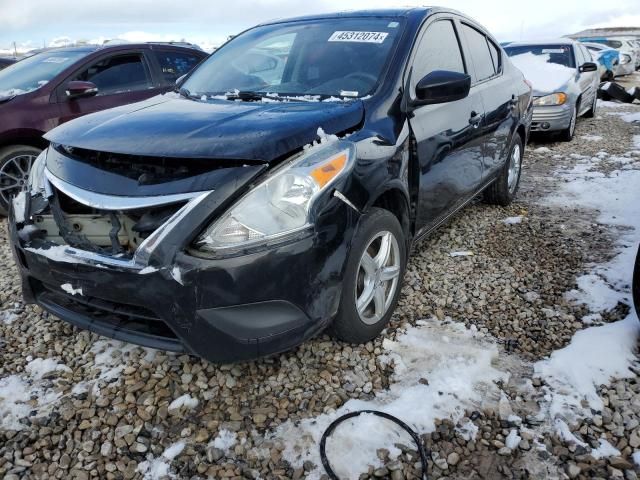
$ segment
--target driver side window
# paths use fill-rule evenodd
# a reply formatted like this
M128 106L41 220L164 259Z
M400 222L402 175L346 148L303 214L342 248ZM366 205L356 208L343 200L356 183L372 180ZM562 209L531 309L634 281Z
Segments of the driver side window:
M94 83L98 88L98 95L100 96L123 93L133 91L144 90L152 87L150 77L140 54L124 54L101 59L76 76L74 80L88 81Z
M426 31L419 44L413 65L413 72L411 80L411 92L415 91L416 84L425 76L431 72L437 70L452 71L462 73L466 73L463 59L458 38L452 20L439 20L428 26Z

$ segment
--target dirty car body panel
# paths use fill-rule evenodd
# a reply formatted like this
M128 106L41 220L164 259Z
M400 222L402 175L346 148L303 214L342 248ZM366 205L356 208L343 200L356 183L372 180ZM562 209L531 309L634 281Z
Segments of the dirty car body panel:
M74 325L103 335L152 347L191 353L217 362L244 360L285 351L323 330L336 316L343 298L344 278L355 236L369 210L385 207L399 218L407 249L432 231L499 176L515 138L525 145L531 122L531 90L492 37L501 65L486 79L476 75L461 24L484 33L481 27L458 13L440 9L418 8L307 17L262 25L231 40L185 78L181 93L168 93L146 101L93 114L53 130L46 136L52 145L39 157L40 174L33 177L31 189L15 198L9 220L14 255L21 274L24 297ZM331 24L331 49L347 49L389 41L387 59L380 59L379 75L353 75L347 89L300 95L284 90L272 96L234 92L187 90L198 83L197 73L229 48L264 32L294 31L301 25L322 29ZM216 227L259 192L317 158L333 158L323 171L312 170L322 184L309 203L304 225L229 248L204 244ZM463 72L474 73L469 97L440 105L421 105L412 100L412 73L417 69L421 38L438 22L447 22L460 39ZM281 41L265 54L265 47L252 51L263 63L244 72L243 81L254 82L264 65L281 68ZM311 83L322 73L324 63L305 70ZM245 239L258 233L237 227ZM248 221L260 225L259 213ZM334 168L344 169L327 181ZM252 207L263 213L259 201Z

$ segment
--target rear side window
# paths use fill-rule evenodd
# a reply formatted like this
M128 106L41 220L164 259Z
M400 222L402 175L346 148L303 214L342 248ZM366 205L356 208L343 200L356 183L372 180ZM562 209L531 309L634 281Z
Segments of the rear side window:
M474 73L471 77L475 83L489 78L495 74L494 63L486 36L474 28L462 23L462 30L467 42L474 68Z
M75 79L94 83L98 88L98 95L109 95L147 89L152 87L149 75L146 67L140 54L130 54L126 55L119 55L100 60L92 65L87 69L81 72Z
M190 53L175 51L155 51L155 54L159 63L163 79L167 83L173 84L180 77L188 73L199 63L200 59L197 55Z
M501 71L502 67L501 51L491 40L487 39L488 44L495 72L497 73Z
M465 68L459 42L453 24L450 20L440 20L430 25L427 29L421 41L416 53L412 78L412 88L425 76L431 72L439 70L450 71L465 73Z

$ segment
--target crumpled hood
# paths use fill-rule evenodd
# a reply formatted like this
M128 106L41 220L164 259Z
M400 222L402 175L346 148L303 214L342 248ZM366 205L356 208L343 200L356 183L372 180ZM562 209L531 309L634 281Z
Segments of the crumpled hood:
M253 160L269 162L315 140L319 126L328 134L339 133L357 126L362 120L365 111L361 100L345 102L277 102L273 103L215 100L204 102L186 99L173 94L154 97L145 101L95 113L67 123L47 133L44 137L51 142L91 150L123 154L165 157Z

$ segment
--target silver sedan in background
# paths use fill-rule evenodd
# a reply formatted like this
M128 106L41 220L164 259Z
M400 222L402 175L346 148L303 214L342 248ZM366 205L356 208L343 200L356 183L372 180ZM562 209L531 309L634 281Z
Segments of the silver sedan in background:
M514 64L520 69L532 85L534 97L534 107L531 131L559 133L564 141L570 141L574 135L577 118L580 116L593 117L596 111L599 80L598 66L587 48L579 42L566 38L549 41L525 42L513 42L504 47Z

